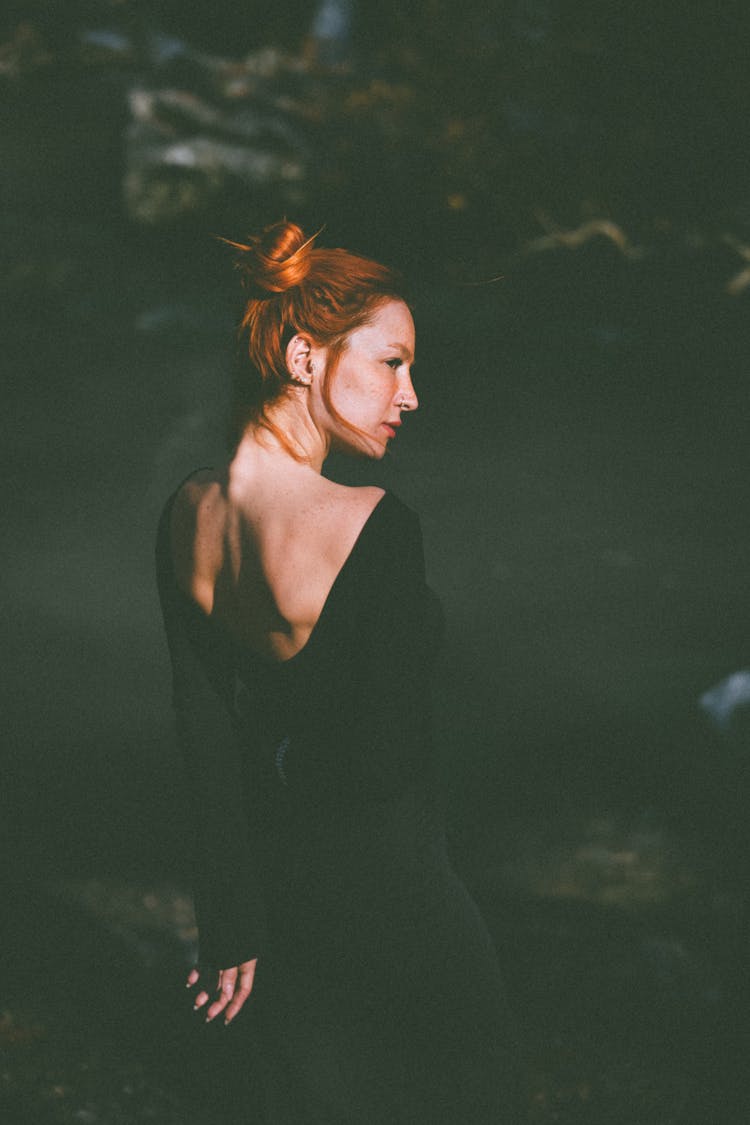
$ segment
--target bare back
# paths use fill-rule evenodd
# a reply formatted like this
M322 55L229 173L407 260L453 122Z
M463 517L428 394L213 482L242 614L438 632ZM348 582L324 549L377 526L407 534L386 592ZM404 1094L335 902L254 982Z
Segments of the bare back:
M320 616L331 589L370 514L382 498L384 490L374 487L352 488L337 484L297 466L282 478L261 472L240 484L212 470L204 470L189 479L177 495L172 511L171 534L172 555L178 584L204 612L240 641L262 656L279 662L291 659L305 646Z

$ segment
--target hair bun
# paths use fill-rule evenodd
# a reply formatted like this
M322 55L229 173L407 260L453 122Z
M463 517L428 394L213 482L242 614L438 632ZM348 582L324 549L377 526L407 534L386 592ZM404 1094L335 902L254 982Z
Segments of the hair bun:
M241 252L236 263L243 276L243 283L246 287L274 294L283 292L300 284L307 276L311 263L312 244L316 236L306 239L303 230L295 223L282 220L264 229L260 235L250 237L247 244L221 239Z

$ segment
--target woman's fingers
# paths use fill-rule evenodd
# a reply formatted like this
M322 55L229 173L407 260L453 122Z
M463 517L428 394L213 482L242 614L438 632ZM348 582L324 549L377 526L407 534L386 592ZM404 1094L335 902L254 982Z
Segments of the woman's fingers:
M257 963L257 958L239 965L238 978L235 984L234 994L226 1009L225 1016L225 1024L229 1024L241 1009L251 992Z
M226 1008L233 996L238 973L238 969L234 967L228 969L222 970L219 975L219 994L207 1010L206 1017L206 1022L210 1022L221 1012Z
M188 988L199 983L206 985L194 996L194 1010L199 1010L209 1004L205 1014L205 1022L210 1022L225 1011L225 1024L229 1023L240 1011L252 990L257 960L253 959L238 966L219 971L216 985L208 985L206 974L195 968L191 971L187 980Z
M194 1010L199 1010L208 1002L210 994L216 991L217 987L216 981L220 979L220 974L214 971L193 968L190 973L187 979L187 986L190 987L197 985L201 986L199 991L194 995Z

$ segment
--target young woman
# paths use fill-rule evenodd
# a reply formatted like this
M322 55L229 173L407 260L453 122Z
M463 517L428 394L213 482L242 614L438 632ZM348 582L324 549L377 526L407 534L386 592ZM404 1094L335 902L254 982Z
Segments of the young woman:
M196 831L194 894L200 941L200 964L188 977L200 1013L245 1027L260 1103L246 1118L271 1125L374 1125L380 1123L475 1125L520 1121L515 1102L515 1047L496 959L485 925L446 853L430 734L429 677L442 626L438 599L426 584L419 519L392 491L335 484L320 473L330 450L380 459L418 402L411 377L415 348L413 320L396 276L383 266L339 249L318 249L295 224L281 221L237 249L249 294L242 329L247 350L242 435L226 467L194 473L169 500L160 523L157 553L159 586L172 661L178 731L186 762Z

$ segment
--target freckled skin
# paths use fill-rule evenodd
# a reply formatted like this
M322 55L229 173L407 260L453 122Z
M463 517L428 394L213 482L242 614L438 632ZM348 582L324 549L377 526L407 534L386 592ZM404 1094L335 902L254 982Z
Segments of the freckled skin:
M341 425L328 411L319 392L314 390L309 410L317 426L328 433L332 448L342 452L363 454L376 459L382 458L391 435L385 424L398 420L402 409L415 410L419 404L411 379L415 342L414 323L408 307L401 301L389 301L377 310L369 323L351 333L331 380L330 400L336 411L352 426L363 433L358 434ZM325 349L312 349L313 366L325 363Z

